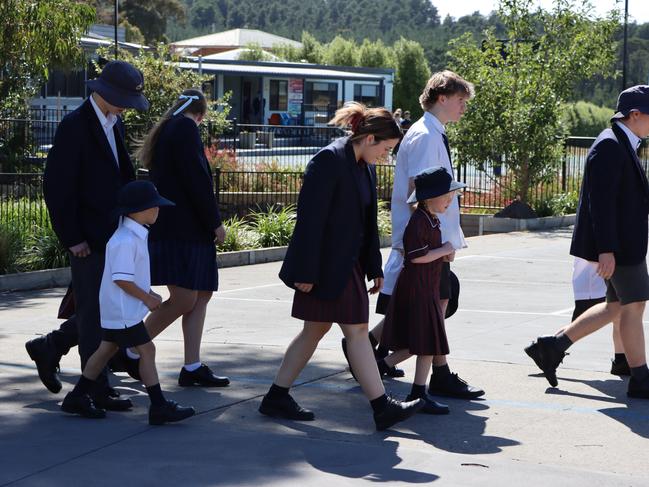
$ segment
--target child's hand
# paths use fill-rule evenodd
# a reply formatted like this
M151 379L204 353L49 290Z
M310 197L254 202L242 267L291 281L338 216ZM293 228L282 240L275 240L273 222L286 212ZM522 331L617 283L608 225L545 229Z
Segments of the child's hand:
M453 262L455 257L455 250L454 250L449 254L442 258L446 262Z
M153 311L159 308L162 302L162 298L158 295L156 295L148 294L144 302L144 303L150 311Z
M443 244L441 248L445 251L445 254L448 255L455 252L455 250L453 246L450 242L447 242Z
M161 295L158 294L152 290L150 290L149 293L152 296L160 299L161 301L162 299Z
M370 294L375 294L379 292L382 288L383 287L384 279L383 277L373 279L374 283L373 287L368 290L369 295Z
M312 289L314 284L310 283L296 283L298 282L294 283L295 288L302 292L307 293L309 293Z

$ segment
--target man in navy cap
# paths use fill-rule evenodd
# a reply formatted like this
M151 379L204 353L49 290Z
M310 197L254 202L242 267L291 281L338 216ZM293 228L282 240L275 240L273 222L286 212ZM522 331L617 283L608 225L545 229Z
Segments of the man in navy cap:
M570 253L597 265L597 272L607 283L606 301L589 309L562 331L553 336L540 337L524 350L540 368L551 385L557 386L556 370L571 344L619 318L621 335L631 374L627 392L628 397L649 399L649 369L647 368L642 318L646 302L649 298L649 278L646 261L648 237L649 186L645 172L638 158L637 151L643 139L649 135L649 85L638 85L625 90L619 95L616 112L611 120L612 127L603 131L593 144L587 158Z
M61 384L56 374L56 368L62 354L77 340L82 368L101 342L98 293L104 266L104 254L107 241L117 227L117 220L112 213L120 188L135 178L135 172L124 142L124 129L120 115L125 109L132 108L143 111L148 109L149 103L143 94L144 82L142 73L128 62L112 61L105 65L99 77L87 82L92 94L82 105L63 119L57 128L54 143L48 155L44 176L44 194L53 227L59 239L70 252L70 256L76 315L59 329L45 336L27 342L26 347L31 358L36 362L40 378L50 391L59 392ZM131 401L116 399L109 387L105 370L99 381L101 385L93 394L94 401L100 408L112 410L125 410L132 407Z

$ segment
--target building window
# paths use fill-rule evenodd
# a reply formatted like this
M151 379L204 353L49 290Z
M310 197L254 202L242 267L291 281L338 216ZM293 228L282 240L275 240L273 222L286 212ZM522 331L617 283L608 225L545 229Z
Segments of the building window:
M379 93L379 85L354 84L354 101L356 101L372 107L380 106L381 104Z
M338 83L314 82L305 82L305 105L312 107L311 110L326 110L336 107L338 98Z
M270 80L270 103L269 107L271 111L286 111L288 107L288 81L284 80Z

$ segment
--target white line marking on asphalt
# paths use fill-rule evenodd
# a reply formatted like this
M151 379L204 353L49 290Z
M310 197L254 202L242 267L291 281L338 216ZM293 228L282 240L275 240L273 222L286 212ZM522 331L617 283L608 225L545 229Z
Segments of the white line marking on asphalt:
M284 285L283 281L278 283L270 284L250 287L240 288L231 289L217 292L217 296L220 294L228 293L232 293L242 291L252 290L265 288L272 287L280 286Z

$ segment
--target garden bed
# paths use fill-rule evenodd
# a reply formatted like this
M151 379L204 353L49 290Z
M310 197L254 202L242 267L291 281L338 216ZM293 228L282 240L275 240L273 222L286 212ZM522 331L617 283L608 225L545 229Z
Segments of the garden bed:
M524 219L495 217L491 215L467 214L461 214L461 225L466 236L477 236L498 233L504 233L518 231L531 231L546 230L571 226L575 224L576 218L575 214Z

